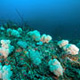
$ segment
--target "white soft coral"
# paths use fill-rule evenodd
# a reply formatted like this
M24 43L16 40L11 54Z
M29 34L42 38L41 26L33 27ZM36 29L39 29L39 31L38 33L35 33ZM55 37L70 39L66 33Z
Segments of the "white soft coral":
M52 39L53 38L49 35L43 34L41 37L40 41L42 41L44 43L49 43Z
M44 43L49 43L52 39L53 38L49 35L44 34L41 36L40 32L36 30L32 31L31 31L27 33L32 39L36 41L40 41Z
M29 54L30 59L32 60L33 64L37 65L37 66L41 64L42 60L41 62L41 55L39 54L42 54L37 51L33 50L29 50L30 53Z
M39 31L35 30L33 31L31 31L27 33L32 39L36 41L40 41L40 36L41 36Z
M62 40L58 42L57 45L61 48L67 53L73 55L75 55L79 53L79 49L76 45L72 44L71 43L70 45L68 40Z
M7 80L12 80L10 78L12 75L11 66L10 65L6 65L2 66L0 62L0 79Z
M57 77L58 75L58 77L63 75L63 69L60 63L57 59L52 59L54 60L50 60L48 63L50 71L54 73Z
M67 40L62 40L58 42L57 45L61 48L67 45L68 43L69 45L69 41Z
M67 45L63 47L64 51L65 51L70 54L75 55L79 53L79 48L77 47L73 44L67 44Z
M14 49L14 48L11 44L10 46L11 41L9 40L1 40L1 45L2 43L0 50L0 54L4 56L4 58L8 57L8 56Z
M2 74L3 72L1 62L0 64L0 80L2 78Z

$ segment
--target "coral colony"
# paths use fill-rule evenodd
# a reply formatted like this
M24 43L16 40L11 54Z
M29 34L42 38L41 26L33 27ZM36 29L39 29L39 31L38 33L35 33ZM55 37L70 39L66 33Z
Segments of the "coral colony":
M1 25L0 28L1 33L0 34L0 68L0 79L5 80L38 80L74 80L79 80L80 78L80 56L79 52L80 42L75 44L70 42L69 44L69 40L52 40L52 38L51 36L46 34L42 34L37 30L32 30L32 31L27 29L27 27L25 31L23 28L16 27L18 28L13 28L9 27L6 23L6 25ZM76 78L75 76L76 74Z

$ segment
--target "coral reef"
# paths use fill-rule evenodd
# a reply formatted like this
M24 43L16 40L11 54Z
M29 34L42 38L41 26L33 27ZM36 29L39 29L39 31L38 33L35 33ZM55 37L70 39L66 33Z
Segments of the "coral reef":
M28 29L26 25L25 28L25 30L21 25L19 28L17 24L13 24L11 23L10 25L8 24L1 25L2 28L0 28L1 33L0 34L0 40L1 44L0 51L0 78L4 80L80 80L80 55L79 48L80 50L79 43L80 45L80 40L75 41L77 40L70 41L70 45L69 43L69 40L62 40L60 41L56 40L52 40L51 36L45 34L43 37L43 35L41 36L40 32L36 30Z

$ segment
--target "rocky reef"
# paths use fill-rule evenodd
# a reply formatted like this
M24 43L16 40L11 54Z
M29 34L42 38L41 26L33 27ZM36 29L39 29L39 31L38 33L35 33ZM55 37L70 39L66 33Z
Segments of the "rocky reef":
M4 77L4 80L75 80L80 80L80 51L79 53L80 45L80 40L75 40L71 41L67 40L54 40L50 35L43 33L45 34L40 34L40 32L36 30L33 30L25 26L25 30L22 26L15 24L8 25L7 23L0 26L0 60L0 64L3 66L10 66L9 70L8 72L4 74L8 74L6 78L6 79ZM0 76L1 76L1 72L2 70L0 66L0 68ZM2 75L1 79L6 75ZM11 74L9 73L10 71L11 73Z

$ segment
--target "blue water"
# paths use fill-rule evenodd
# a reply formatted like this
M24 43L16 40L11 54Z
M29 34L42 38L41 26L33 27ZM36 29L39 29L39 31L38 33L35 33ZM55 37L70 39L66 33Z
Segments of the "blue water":
M68 39L76 39L80 38L80 0L0 0L0 23L4 22L2 21L6 22L7 20L11 20L15 22L22 23L21 20L21 19L17 13L16 10L17 9L23 18L27 23L29 25L33 28L38 30L42 33L51 34L49 35L53 36L53 39L55 39L60 36L61 38Z

